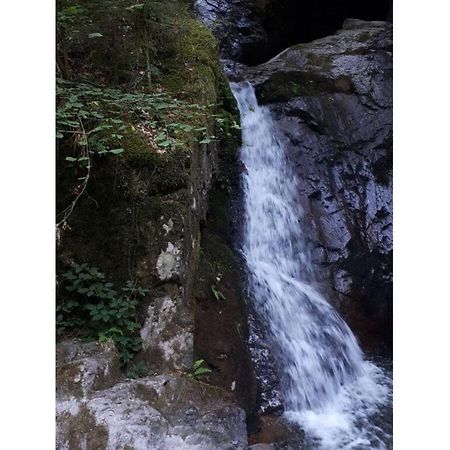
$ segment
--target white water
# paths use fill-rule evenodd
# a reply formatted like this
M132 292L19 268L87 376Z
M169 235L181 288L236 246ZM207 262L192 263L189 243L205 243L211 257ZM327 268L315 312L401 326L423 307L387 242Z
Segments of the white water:
M258 106L253 87L248 83L232 83L231 87L238 103L241 117L242 137L241 159L246 169L243 178L245 201L245 217L243 251L249 273L249 285L258 315L267 323L277 349L276 359L281 376L281 385L285 408L285 416L300 425L304 429L311 448L330 449L385 449L389 436L373 423L373 418L381 408L391 402L391 385L389 377L379 368L366 360L351 330L334 309L313 286L310 281L313 270L304 242L300 219L302 210L297 201L297 178L287 161L284 148L275 128L268 109Z

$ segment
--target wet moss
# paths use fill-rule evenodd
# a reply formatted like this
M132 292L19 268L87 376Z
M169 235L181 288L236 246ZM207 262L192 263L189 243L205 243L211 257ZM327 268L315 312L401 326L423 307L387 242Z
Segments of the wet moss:
M267 80L257 86L256 91L258 98L262 103L266 103L278 101L287 101L295 97L302 96L309 96L320 95L329 92L333 93L339 90L339 86L336 86L333 80L321 76L312 72L303 72L297 71L281 72L275 73Z

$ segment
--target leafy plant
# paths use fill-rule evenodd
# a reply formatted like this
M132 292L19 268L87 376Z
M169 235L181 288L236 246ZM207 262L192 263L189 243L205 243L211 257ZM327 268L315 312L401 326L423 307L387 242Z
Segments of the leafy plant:
M209 368L205 367L205 360L201 359L195 361L192 367L189 371L187 375L188 378L192 379L197 380L206 375L212 372Z
M71 293L70 297L57 306L57 330L59 334L81 328L86 336L92 336L103 342L112 338L118 349L122 363L126 364L132 359L133 355L141 349L142 344L140 336L136 333L140 326L136 319L136 310L139 297L144 297L149 291L128 281L118 292L114 288L113 283L106 282L104 274L94 267L90 267L86 264L74 264L71 269L65 272L63 276L65 290Z
M226 297L219 291L215 285L212 285L211 288L211 290L216 300L226 300Z
M205 135L207 127L196 127L190 123L174 122L173 119L178 116L190 122L203 119L207 107L172 98L166 92L140 93L123 92L119 89L103 88L87 83L72 83L58 78L57 87L56 138L61 139L72 139L77 147L88 147L91 154L119 154L123 152L122 148L117 149L113 147L114 143L123 139L123 132L133 123L151 130L155 130L153 137L157 145L164 148L186 143L192 136L201 143L210 143L215 137ZM78 157L69 157L66 161L73 162L79 161Z
M210 143L215 138L207 134L207 127L195 126L204 123L208 107L176 99L160 89L152 93L138 92L125 92L120 89L100 87L86 82L73 83L58 77L57 86L56 136L59 143L64 145L66 164L76 170L76 185L73 190L75 198L57 217L57 228L63 227L78 201L87 189L94 163L99 157L112 156L120 157L127 151L123 140L128 133L142 133L142 137L148 141L149 145L163 152L187 145L194 140L202 144Z

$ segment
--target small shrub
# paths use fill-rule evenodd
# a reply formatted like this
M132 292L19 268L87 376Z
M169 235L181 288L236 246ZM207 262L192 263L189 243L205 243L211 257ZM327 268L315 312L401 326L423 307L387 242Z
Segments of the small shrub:
M68 298L64 299L57 307L57 330L58 334L69 331L75 331L81 329L83 337L94 337L102 343L112 338L118 349L122 364L128 364L134 354L140 350L142 346L141 338L137 333L140 327L136 319L136 310L138 303L138 298L146 295L148 290L135 285L129 281L118 292L114 288L113 283L107 282L104 274L94 267L90 267L86 264L74 264L71 269L63 274L64 286L65 290L71 293Z

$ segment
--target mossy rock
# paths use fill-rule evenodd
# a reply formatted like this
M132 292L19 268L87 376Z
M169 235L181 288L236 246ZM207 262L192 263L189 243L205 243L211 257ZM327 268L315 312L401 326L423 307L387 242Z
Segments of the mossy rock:
M164 77L163 82L172 93L202 104L206 104L214 103L217 99L217 79L220 72L217 43L211 32L203 25L191 18L183 20L180 26L182 36L179 45L179 49L176 56L165 62L164 69L166 73Z
M335 92L338 90L335 85L334 81L318 74L312 72L292 71L282 71L274 73L262 83L256 86L256 93L259 100L263 103L282 101L288 101L293 98L301 96L308 96L321 95L327 92Z

